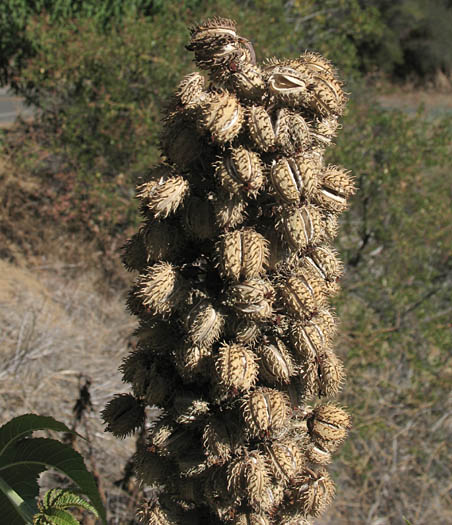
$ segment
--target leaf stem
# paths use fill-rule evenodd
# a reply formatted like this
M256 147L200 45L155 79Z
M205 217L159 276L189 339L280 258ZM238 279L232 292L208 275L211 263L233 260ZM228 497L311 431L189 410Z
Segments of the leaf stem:
M16 491L12 489L6 481L0 476L0 489L10 501L19 515L22 517L27 525L33 523L33 517L35 513L32 507L25 501L22 498Z

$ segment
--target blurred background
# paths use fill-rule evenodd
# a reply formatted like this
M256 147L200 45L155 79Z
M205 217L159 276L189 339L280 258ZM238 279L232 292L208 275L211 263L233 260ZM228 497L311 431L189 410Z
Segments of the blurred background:
M336 349L348 368L348 380L339 400L353 415L353 431L331 467L338 489L334 505L317 523L341 525L452 524L452 351L452 165L452 0L254 0L2 0L0 7L0 283L0 422L29 411L57 417L89 439L74 443L97 476L112 524L131 524L142 491L133 478L129 460L135 449L136 437L120 441L103 432L99 412L114 393L128 391L116 368L133 345L134 319L125 311L125 296L133 278L120 265L120 248L140 224L134 190L138 175L159 160L158 139L162 106L183 75L195 70L191 54L184 49L189 33L187 28L207 16L218 15L236 19L240 34L252 40L258 57L295 57L306 49L321 52L337 66L351 100L335 145L328 153L329 160L353 171L359 189L348 212L341 216L341 232L336 244L346 268L341 295L334 301L342 326Z

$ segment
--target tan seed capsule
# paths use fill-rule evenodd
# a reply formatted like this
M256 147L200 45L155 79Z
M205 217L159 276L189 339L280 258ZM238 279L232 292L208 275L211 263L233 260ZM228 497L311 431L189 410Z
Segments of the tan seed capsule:
M258 339L260 334L259 325L255 322L251 320L238 317L234 319L229 324L229 332L232 337L239 343L250 345L253 345Z
M322 307L325 303L325 286L322 280L313 274L301 273L296 276L289 277L279 289L281 296L290 314L297 319L308 319Z
M324 148L328 146L332 143L333 138L336 136L339 125L338 118L334 116L329 116L318 119L315 121L311 130L311 136L317 146Z
M305 514L317 517L323 513L334 498L335 492L335 486L328 473L325 469L321 469L317 473L308 469L299 476L294 491L295 495Z
M319 178L318 177L320 172L318 164L310 159L300 156L283 158L275 162L272 166L270 171L270 175L273 187L278 197L283 203L290 204L300 203L303 198L308 198L317 190Z
M274 290L270 283L266 281L258 279L251 279L241 283L230 285L228 292L228 303L240 314L242 314L253 320L257 321L271 317L272 313L272 306L274 299Z
M204 91L205 81L204 77L198 72L194 72L185 76L179 85L176 91L176 95L184 107L185 106L191 106L196 105L204 101L207 95Z
M287 348L280 339L275 338L273 342L260 346L257 353L260 359L259 363L261 376L267 381L272 384L279 383L289 383L291 375L294 375L295 371L291 356Z
M317 356L314 361L305 362L305 370L303 376L305 387L307 397L317 397L324 396L328 397L336 395L339 391L344 381L345 377L344 367L341 361L332 350L327 349Z
M339 260L337 251L327 245L323 245L315 247L302 258L302 265L309 271L315 271L320 277L326 281L335 281L341 277L343 272L343 266L340 260Z
M209 403L203 399L192 393L187 391L185 391L176 394L173 399L173 409L175 417L175 422L181 424L189 424L194 422L206 415L209 411Z
M308 204L298 208L289 209L285 210L279 225L285 240L292 250L297 251L303 250L310 246L318 244L322 239L324 235L323 215L317 207Z
M209 132L213 140L222 144L233 140L240 130L244 120L244 111L237 98L228 92L221 92L213 95L207 102L202 105L201 115L199 121L202 130Z
M319 72L325 75L336 77L336 73L335 69L330 61L318 53L312 52L307 51L301 55L298 59L302 66L309 69L314 73Z
M288 398L283 393L278 390L264 387L258 387L245 398L242 407L247 429L252 436L258 436L270 432L282 429L287 422L289 415L289 409Z
M259 66L248 61L243 61L234 73L228 75L228 84L239 97L247 101L257 100L261 100L265 93L266 88L262 72Z
M310 90L311 96L308 101L308 104L310 108L321 116L342 115L347 99L342 89L340 82L333 77L319 73L313 74L313 84Z
M215 217L211 202L212 201L193 196L188 199L184 209L183 220L183 224L191 235L199 239L203 240L211 238L216 234L217 228L215 222Z
M269 472L263 455L257 451L252 451L232 461L229 466L227 471L228 481L228 489L237 497L245 496L251 506L256 509L266 506L268 496L267 491L271 484Z
M177 209L184 199L189 189L189 183L181 175L171 175L171 168L162 166L153 171L147 181L137 187L137 195L141 200L143 205L152 215L155 219L165 218Z
M274 126L274 130L276 138L276 145L287 155L294 155L306 150L311 142L311 133L309 125L299 113L286 108L282 108L277 111Z
M242 192L254 197L264 184L263 169L262 163L259 157L256 153L239 146L239 147L231 149L229 153L217 164L216 172L216 176L221 186L231 193L237 193Z
M354 194L355 188L353 181L348 172L335 166L328 166L321 178L319 187L314 196L315 202L320 206L331 212L342 212L348 207L347 198Z
M312 442L307 446L305 450L306 458L311 462L320 465L326 465L330 463L332 459L331 452L326 449L321 443L316 442Z
M299 447L295 441L288 439L279 441L275 441L268 445L264 446L265 453L272 473L274 477L284 483L287 483L298 474L306 462L306 461Z
M321 443L324 443L329 451L335 450L344 440L351 425L350 417L346 411L341 408L331 404L317 406L314 410L312 414L308 419L308 428L313 440L317 440Z
M251 513L244 514L240 513L241 514L236 515L230 525L270 525L269 518L265 515L261 514Z
M210 367L212 352L211 347L202 346L182 345L175 350L175 365L182 378L188 381L193 381L198 376L204 376L210 373Z
M310 92L310 87L312 83L312 78L308 70L302 72L294 69L286 65L278 65L267 71L267 82L269 91L277 100L294 107L305 105L311 97Z
M147 269L146 273L141 275L138 282L139 289L136 295L141 299L144 306L150 309L152 313L162 315L171 313L180 304L184 297L184 288L182 280L174 266L169 263L163 262L155 264Z
M256 146L261 151L266 152L270 150L274 147L276 141L276 137L271 118L266 109L262 106L250 106L247 111L247 123L251 138Z
M215 360L215 366L221 386L226 389L243 390L249 390L256 381L257 377L258 367L255 354L250 350L244 346L237 344L231 344L223 343L218 350L218 354Z
M268 259L268 251L267 242L263 236L250 228L230 232L225 234L217 245L220 270L221 275L224 279L239 280L240 278L247 279L257 277L265 271L264 268Z
M222 331L224 324L224 317L219 310L214 307L208 300L200 300L188 311L185 323L185 327L188 336L193 345L209 347L218 339Z
M236 195L225 192L219 192L213 203L216 223L219 228L224 229L234 228L240 225L246 219L246 205L245 201L241 195Z
M233 42L237 39L236 24L233 20L220 17L211 17L190 29L191 40L187 47L188 50L192 51L199 47L209 46L214 41L221 39L226 42Z
M203 150L203 145L194 125L190 121L178 118L166 127L161 139L162 151L169 161L177 166L181 170L186 170L190 168L200 156Z
M333 338L335 336L337 328L334 316L327 310L321 310L307 322L296 323L291 326L290 333L291 342L297 354L297 357L304 362L314 362L325 350L329 349Z
M163 508L158 502L147 502L142 505L137 513L137 517L139 518L139 522L148 525L175 525L180 524L180 516L168 509ZM158 460L156 460L157 464Z

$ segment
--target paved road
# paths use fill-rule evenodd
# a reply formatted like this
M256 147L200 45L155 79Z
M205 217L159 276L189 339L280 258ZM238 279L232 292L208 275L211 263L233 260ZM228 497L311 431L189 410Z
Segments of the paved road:
M7 88L0 88L0 126L4 126L9 124L13 122L18 115L25 117L30 117L32 114L32 108L26 108L23 103L21 98L13 95L9 93Z

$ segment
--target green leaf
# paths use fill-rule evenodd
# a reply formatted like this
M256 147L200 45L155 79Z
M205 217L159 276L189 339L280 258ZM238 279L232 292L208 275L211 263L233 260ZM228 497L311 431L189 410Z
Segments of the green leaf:
M54 468L66 475L75 483L79 486L81 490L90 500L105 524L106 522L106 513L98 492L94 478L91 473L87 471L82 456L66 445L55 440L44 438L33 438L15 442L9 446L5 454L0 457L0 476L9 476L13 470L31 465L46 468Z
M47 509L54 508L63 509L71 507L79 507L91 512L98 517L98 512L92 505L79 495L69 490L55 488L48 491L44 496L41 505L42 509Z
M4 523L8 523L8 525L23 525L24 523L30 523L36 510L36 505L33 501L33 506L31 506L0 476L0 506L2 519Z
M50 508L45 511L40 513L34 517L33 525L80 525L80 522L68 511L56 508Z
M72 432L65 424L58 421L51 417L32 414L26 414L12 419L0 428L0 455L16 440L29 436L33 431L40 430L52 430L62 432Z

